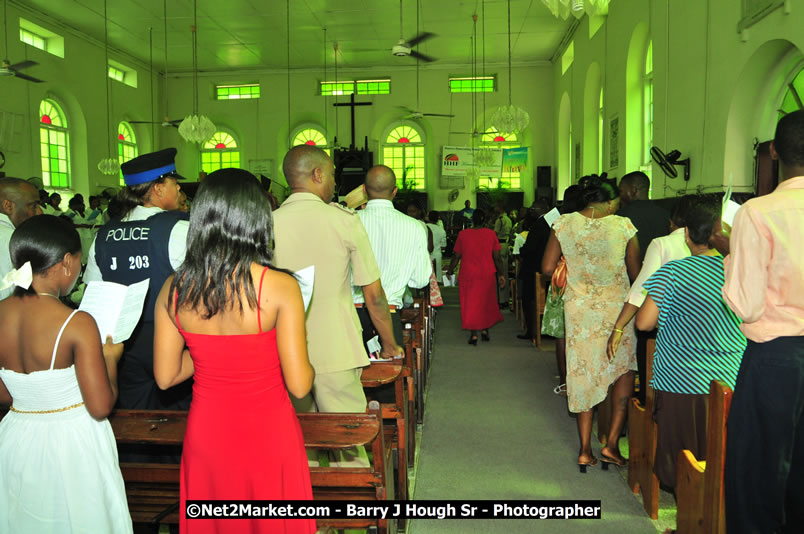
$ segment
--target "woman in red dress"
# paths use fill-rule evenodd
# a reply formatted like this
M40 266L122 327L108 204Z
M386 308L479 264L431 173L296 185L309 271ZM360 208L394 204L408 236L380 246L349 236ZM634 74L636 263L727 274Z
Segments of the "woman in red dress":
M240 169L223 169L209 174L199 189L191 213L185 262L162 288L155 307L154 376L160 388L168 388L194 376L193 396L188 418L181 465L180 524L181 533L315 533L314 519L193 519L185 516L186 500L312 500L312 489L302 433L287 391L300 399L310 391L314 374L307 355L304 312L299 286L293 276L272 267L272 224L270 204L254 175Z
M462 230L459 234L453 249L453 255L448 271L448 277L452 275L459 260L462 264L458 276L462 328L470 331L469 344L477 345L479 330L483 341L491 340L487 329L504 319L499 308L495 284L496 277L500 288L504 287L506 281L500 256L500 244L494 231L484 226L486 220L485 213L480 209L476 209L472 216L473 228Z

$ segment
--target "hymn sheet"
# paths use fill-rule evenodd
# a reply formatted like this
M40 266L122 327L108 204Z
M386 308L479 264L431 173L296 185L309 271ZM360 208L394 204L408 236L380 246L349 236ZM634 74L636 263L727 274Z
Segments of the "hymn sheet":
M105 343L106 336L111 335L114 343L120 343L129 339L138 323L143 311L144 302L147 295L150 279L146 279L140 282L127 286L111 282L93 281L88 283L79 309L88 313L95 319L101 336L101 342Z

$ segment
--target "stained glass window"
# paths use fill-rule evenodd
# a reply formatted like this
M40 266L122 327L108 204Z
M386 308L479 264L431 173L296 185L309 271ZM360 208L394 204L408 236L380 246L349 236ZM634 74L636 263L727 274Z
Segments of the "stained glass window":
M323 132L316 128L304 128L295 135L292 142L292 146L295 146L303 144L319 147L331 156L331 151L328 147L327 140Z
M260 98L260 84L243 84L241 85L216 85L216 99L220 100L255 99Z
M392 169L396 176L398 189L404 188L421 190L425 189L425 147L421 133L414 126L407 124L403 124L393 128L385 139L382 148L382 163Z
M791 112L804 109L804 68L789 82L781 103L778 107L778 119Z
M205 143L201 151L201 164L202 170L208 174L222 168L240 168L240 153L237 143L231 134L223 131L219 131L214 134L210 140Z
M46 187L57 188L71 188L71 183L69 166L69 133L65 116L58 104L50 99L43 99L39 107L39 117L40 151L43 183Z
M462 78L449 78L449 86L450 92L456 93L465 92L493 92L495 89L495 77L464 77Z
M110 65L108 68L108 77L117 81L124 83L126 73L122 70Z
M493 189L499 188L506 189L520 189L521 185L520 172L505 172L504 170L499 178L495 177L480 176L478 179L478 186ZM516 148L520 147L516 134L503 134L499 132L493 127L489 127L481 137L481 143L486 146L498 146L504 148Z
M46 43L46 39L43 37L26 29L20 28L20 41L37 48L46 51L47 48Z
M604 134L603 130L604 122L604 109L603 90L601 87L599 99L598 122L598 174L602 173L604 168L603 164L604 146Z
M391 79L379 79L377 80L358 80L356 83L358 95L383 94L390 94L390 87Z
M138 156L138 150L134 133L132 128L127 122L120 122L118 129L118 137L117 141L118 147L118 160L121 165L126 162ZM121 169L120 178L120 185L125 187L125 184Z
M390 94L391 90L391 79L374 79L372 80L366 80L326 81L320 82L320 95L325 96L349 95L354 93L360 95L373 95Z
M354 93L355 89L355 83L352 81L343 81L339 82L329 81L322 81L320 84L320 94L324 96L349 95Z
M645 63L645 71L643 89L643 103L644 107L643 114L643 164L640 168L650 179L652 172L652 167L650 150L653 145L653 94L654 84L652 43L652 39L648 44Z

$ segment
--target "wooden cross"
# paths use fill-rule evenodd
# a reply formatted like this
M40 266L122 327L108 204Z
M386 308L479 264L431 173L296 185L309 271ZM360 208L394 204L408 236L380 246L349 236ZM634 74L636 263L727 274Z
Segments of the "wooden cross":
M350 102L346 103L335 103L332 105L336 107L349 106L351 109L351 142L350 149L353 150L355 149L355 106L369 106L373 104L370 102L355 102L355 97L354 92L350 95Z

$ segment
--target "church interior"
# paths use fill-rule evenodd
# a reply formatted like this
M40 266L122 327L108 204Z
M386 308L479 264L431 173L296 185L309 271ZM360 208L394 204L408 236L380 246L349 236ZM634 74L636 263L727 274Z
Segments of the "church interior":
M528 206L540 198L559 205L565 189L586 175L606 173L610 178L641 170L650 178L650 198L662 201L687 194L732 192L752 195L773 190L776 182L767 167L767 147L780 116L804 108L804 4L792 0L233 0L3 0L4 61L0 73L0 148L5 176L41 178L46 191L59 193L64 210L73 194L96 195L123 187L120 164L138 155L175 146L176 166L188 191L207 174L224 167L242 168L272 181L271 192L280 203L291 194L281 164L290 147L306 143L326 150L338 164L339 151L370 151L372 165L385 164L396 172L397 184L427 208L449 216L493 191L513 207ZM427 335L430 363L424 398L427 410L412 431L417 449L408 466L408 497L416 500L481 499L583 499L603 502L602 519L570 521L414 519L394 526L414 532L659 532L676 527L676 503L666 491L656 494L658 512L650 516L644 493L632 490L627 467L579 475L575 461L575 425L556 386L553 339L545 338L539 348L515 340L520 328L516 309L507 310L490 343L467 348L459 323L457 289L443 288L445 304ZM527 148L527 162L518 170L487 176L472 168L461 176L444 174L445 156L454 148ZM214 134L200 137L183 120L202 115ZM344 197L354 185L339 174L339 196ZM517 106L518 121L505 116L505 106ZM510 133L498 126L518 122Z

